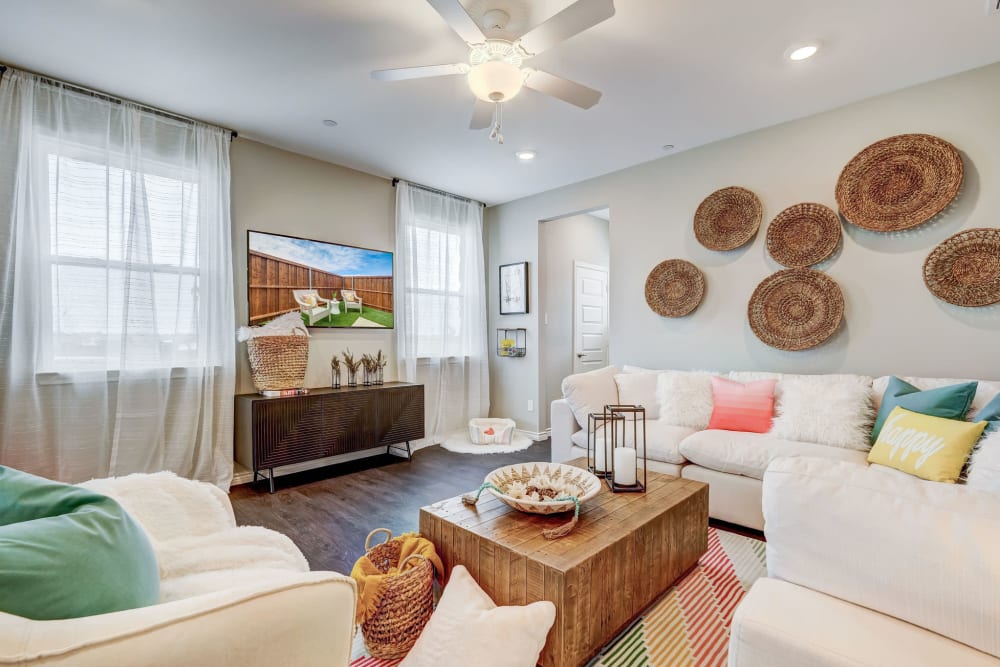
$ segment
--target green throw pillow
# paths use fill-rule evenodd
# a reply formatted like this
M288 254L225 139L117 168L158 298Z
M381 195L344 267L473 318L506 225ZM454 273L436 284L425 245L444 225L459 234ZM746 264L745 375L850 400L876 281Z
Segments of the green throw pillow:
M985 433L1000 430L1000 393L985 406L974 417L972 421L988 421Z
M889 413L898 406L910 411L937 417L964 420L974 398L978 387L978 382L974 381L922 391L916 387L896 377L892 377L889 381L878 412L871 437L871 443L875 442Z
M35 620L50 620L82 617L157 604L159 596L159 572L153 549L143 529L111 498L74 486L55 482L0 465L0 611Z

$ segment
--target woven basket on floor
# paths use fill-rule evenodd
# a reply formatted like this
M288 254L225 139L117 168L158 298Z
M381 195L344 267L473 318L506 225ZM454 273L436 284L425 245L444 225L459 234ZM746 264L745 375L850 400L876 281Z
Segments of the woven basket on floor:
M370 532L365 543L366 556L380 572L386 573L393 567L401 569L408 562L415 562L409 569L387 579L377 608L361 626L366 647L372 657L385 660L401 659L410 651L433 612L433 594L434 566L423 556L415 554L400 562L401 539L393 538L390 530L382 528ZM390 538L383 543L370 548L371 537L384 532Z
M300 334L275 336L262 336L251 338L247 341L248 354L253 384L258 391L299 388L304 386L309 350L309 338L303 329L295 328Z
M872 144L856 155L843 169L836 186L836 198L841 214L853 225L875 232L891 232L905 230L926 222L946 208L959 192L964 176L964 166L958 150L945 140L927 134L906 134L888 138Z
M769 225L766 234L766 245L769 253L775 261L789 268L801 268L810 266L825 260L836 250L841 238L841 223L836 213L828 207L817 203L800 203L792 206L779 213Z
M927 257L923 269L925 284L934 295L943 300L958 306L977 307L1000 303L1000 229L990 228L978 228L961 231L939 244Z
M697 239L702 245L711 250L722 251L733 250L747 244L756 234L762 219L763 209L760 199L750 190L736 186L731 186L712 193L701 202L694 216L694 232Z

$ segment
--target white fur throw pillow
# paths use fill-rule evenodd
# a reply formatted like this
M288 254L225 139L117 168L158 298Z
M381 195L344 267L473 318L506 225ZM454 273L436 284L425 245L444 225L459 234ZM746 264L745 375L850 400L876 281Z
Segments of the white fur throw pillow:
M615 366L609 366L602 369L572 375L565 378L561 386L563 396L568 403L580 427L584 429L588 428L588 415L592 413L602 413L605 405L619 403L618 390L615 377L618 371Z
M646 420L659 419L659 405L657 397L658 372L641 372L639 373L628 373L616 374L614 378L618 388L618 399L620 403L628 405L642 405L646 410Z
M967 474L967 485L972 488L1000 493L1000 431L992 431L983 436L972 453Z
M836 379L832 376L818 376L810 378L801 377L783 379L783 391L776 408L776 415L770 433L776 437L863 451L871 449L870 436L875 415L871 389L866 384L850 378Z
M492 667L534 667L544 646L548 632L555 619L555 605L548 601L535 602L525 606L497 607L462 565L458 565L453 570L436 609L411 650L398 667L467 667L471 665L488 665Z
M703 372L667 371L658 374L657 392L660 419L668 424L702 430L706 429L710 420L713 408L711 373Z

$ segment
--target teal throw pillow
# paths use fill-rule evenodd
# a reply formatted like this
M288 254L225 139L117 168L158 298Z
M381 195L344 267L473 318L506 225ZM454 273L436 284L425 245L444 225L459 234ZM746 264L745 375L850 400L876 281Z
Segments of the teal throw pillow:
M159 572L155 555L145 532L114 499L78 487L55 482L0 465L0 611L35 620L51 620L83 617L157 604L159 597Z
M974 416L972 421L987 421L988 423L985 432L1000 431L1000 394L998 394Z
M910 411L937 417L964 420L974 398L978 387L978 382L974 381L922 391L918 388L896 377L892 377L889 381L877 415L871 437L872 444L876 441L885 421L894 408L898 406Z

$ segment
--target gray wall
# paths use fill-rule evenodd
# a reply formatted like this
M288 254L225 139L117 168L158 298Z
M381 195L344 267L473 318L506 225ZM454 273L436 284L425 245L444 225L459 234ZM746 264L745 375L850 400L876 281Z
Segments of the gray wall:
M1000 330L1000 308L963 309L940 302L923 287L921 266L933 246L963 228L1000 226L1000 63L861 102L836 110L739 136L604 176L488 209L490 298L495 298L497 265L527 259L535 268L539 259L535 230L539 220L609 205L614 217L611 241L611 360L653 367L737 369L999 378L1000 364L996 353ZM780 267L766 255L763 237L767 222L788 205L812 200L836 208L834 190L840 170L860 149L881 138L908 132L928 132L950 141L962 152L966 167L965 187L946 214L916 230L888 235L869 233L845 224L844 244L832 260L819 267L841 284L847 303L844 326L827 344L810 351L791 353L771 349L756 339L746 323L746 305L755 285ZM761 232L751 245L729 253L710 252L696 242L690 224L699 202L714 189L731 185L747 186L761 196L765 209ZM539 359L539 310L534 307L529 315L503 318L504 326L526 326L529 355L519 360L492 360L492 413L515 418L523 430L540 431L545 404L527 413L526 398L542 396ZM692 315L681 319L662 319L649 310L643 296L644 279L653 265L672 256L689 259L702 268L708 281L705 301ZM531 272L531 304L538 304L538 272ZM500 320L495 302L490 307L491 329Z
M540 394L542 398L538 407L541 431L550 427L548 404L561 396L561 380L573 371L573 355L574 287L573 280L574 262L579 261L606 267L609 263L609 221L590 215L577 215L544 222L539 225L539 252L538 275L540 299L538 303L540 328L542 332L538 353L541 366L540 375Z
M234 280L237 325L247 323L247 230L266 231L381 250L394 251L395 225L395 192L389 180L310 158L238 137L234 142L231 151L232 179L232 225ZM357 354L381 350L389 356L385 380L396 380L395 331L335 329L331 330L312 329L306 385L311 387L330 386L329 360L348 347ZM237 393L254 392L250 378L245 343L237 347L238 362Z

